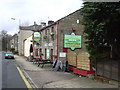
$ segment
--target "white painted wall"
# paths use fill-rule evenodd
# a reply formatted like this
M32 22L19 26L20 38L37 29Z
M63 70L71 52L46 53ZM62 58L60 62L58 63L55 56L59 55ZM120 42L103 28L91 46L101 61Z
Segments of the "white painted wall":
M32 44L31 39L32 41L32 36L31 36L27 38L24 43L24 56L28 57L30 54L30 45Z

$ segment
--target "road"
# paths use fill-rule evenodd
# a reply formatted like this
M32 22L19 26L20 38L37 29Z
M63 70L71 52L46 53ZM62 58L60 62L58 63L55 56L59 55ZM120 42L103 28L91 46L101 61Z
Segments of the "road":
M16 61L13 59L4 59L4 53L2 52L0 52L0 69L2 66L2 70L0 70L0 73L3 73L0 75L0 79L3 79L1 80L0 81L3 81L1 82L0 83L1 84L2 82L2 88L27 88L26 83L25 85L24 81L20 75L18 71Z

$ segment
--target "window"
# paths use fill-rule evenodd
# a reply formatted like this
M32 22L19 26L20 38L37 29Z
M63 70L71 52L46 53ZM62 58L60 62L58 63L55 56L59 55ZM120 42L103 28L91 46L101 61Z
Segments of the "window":
M45 35L47 35L47 30L45 30Z
M48 60L50 57L50 50L48 48L46 54L47 52L46 57Z
M46 58L46 51L47 49L45 47L45 60Z

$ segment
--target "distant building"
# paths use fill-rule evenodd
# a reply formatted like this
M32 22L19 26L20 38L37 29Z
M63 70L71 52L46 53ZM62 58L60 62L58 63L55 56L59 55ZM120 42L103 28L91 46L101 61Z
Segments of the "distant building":
M18 34L14 34L12 37L12 39L10 41L11 48L14 48L16 53L17 51L18 53Z
M2 50L4 51L7 51L10 47L10 41L12 36L8 34L6 34L1 37L2 41L1 40L2 44L1 42L2 46Z
M19 32L18 33L18 51L19 55L24 55L24 40L30 36L32 35L33 31L32 32L29 28L28 30L29 26L27 29L27 27L23 28L25 27L21 27Z
M18 51L19 55L24 55L24 44L25 40L33 34L33 32L38 31L41 27L41 25L37 25L34 21L34 25L28 26L20 26L20 29L18 33Z

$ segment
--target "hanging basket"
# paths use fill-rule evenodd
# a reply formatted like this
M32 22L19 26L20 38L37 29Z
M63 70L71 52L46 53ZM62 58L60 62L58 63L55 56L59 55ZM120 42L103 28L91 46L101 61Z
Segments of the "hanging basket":
M50 33L51 36L54 36L54 33Z
M43 38L46 39L47 39L47 35L44 35Z

